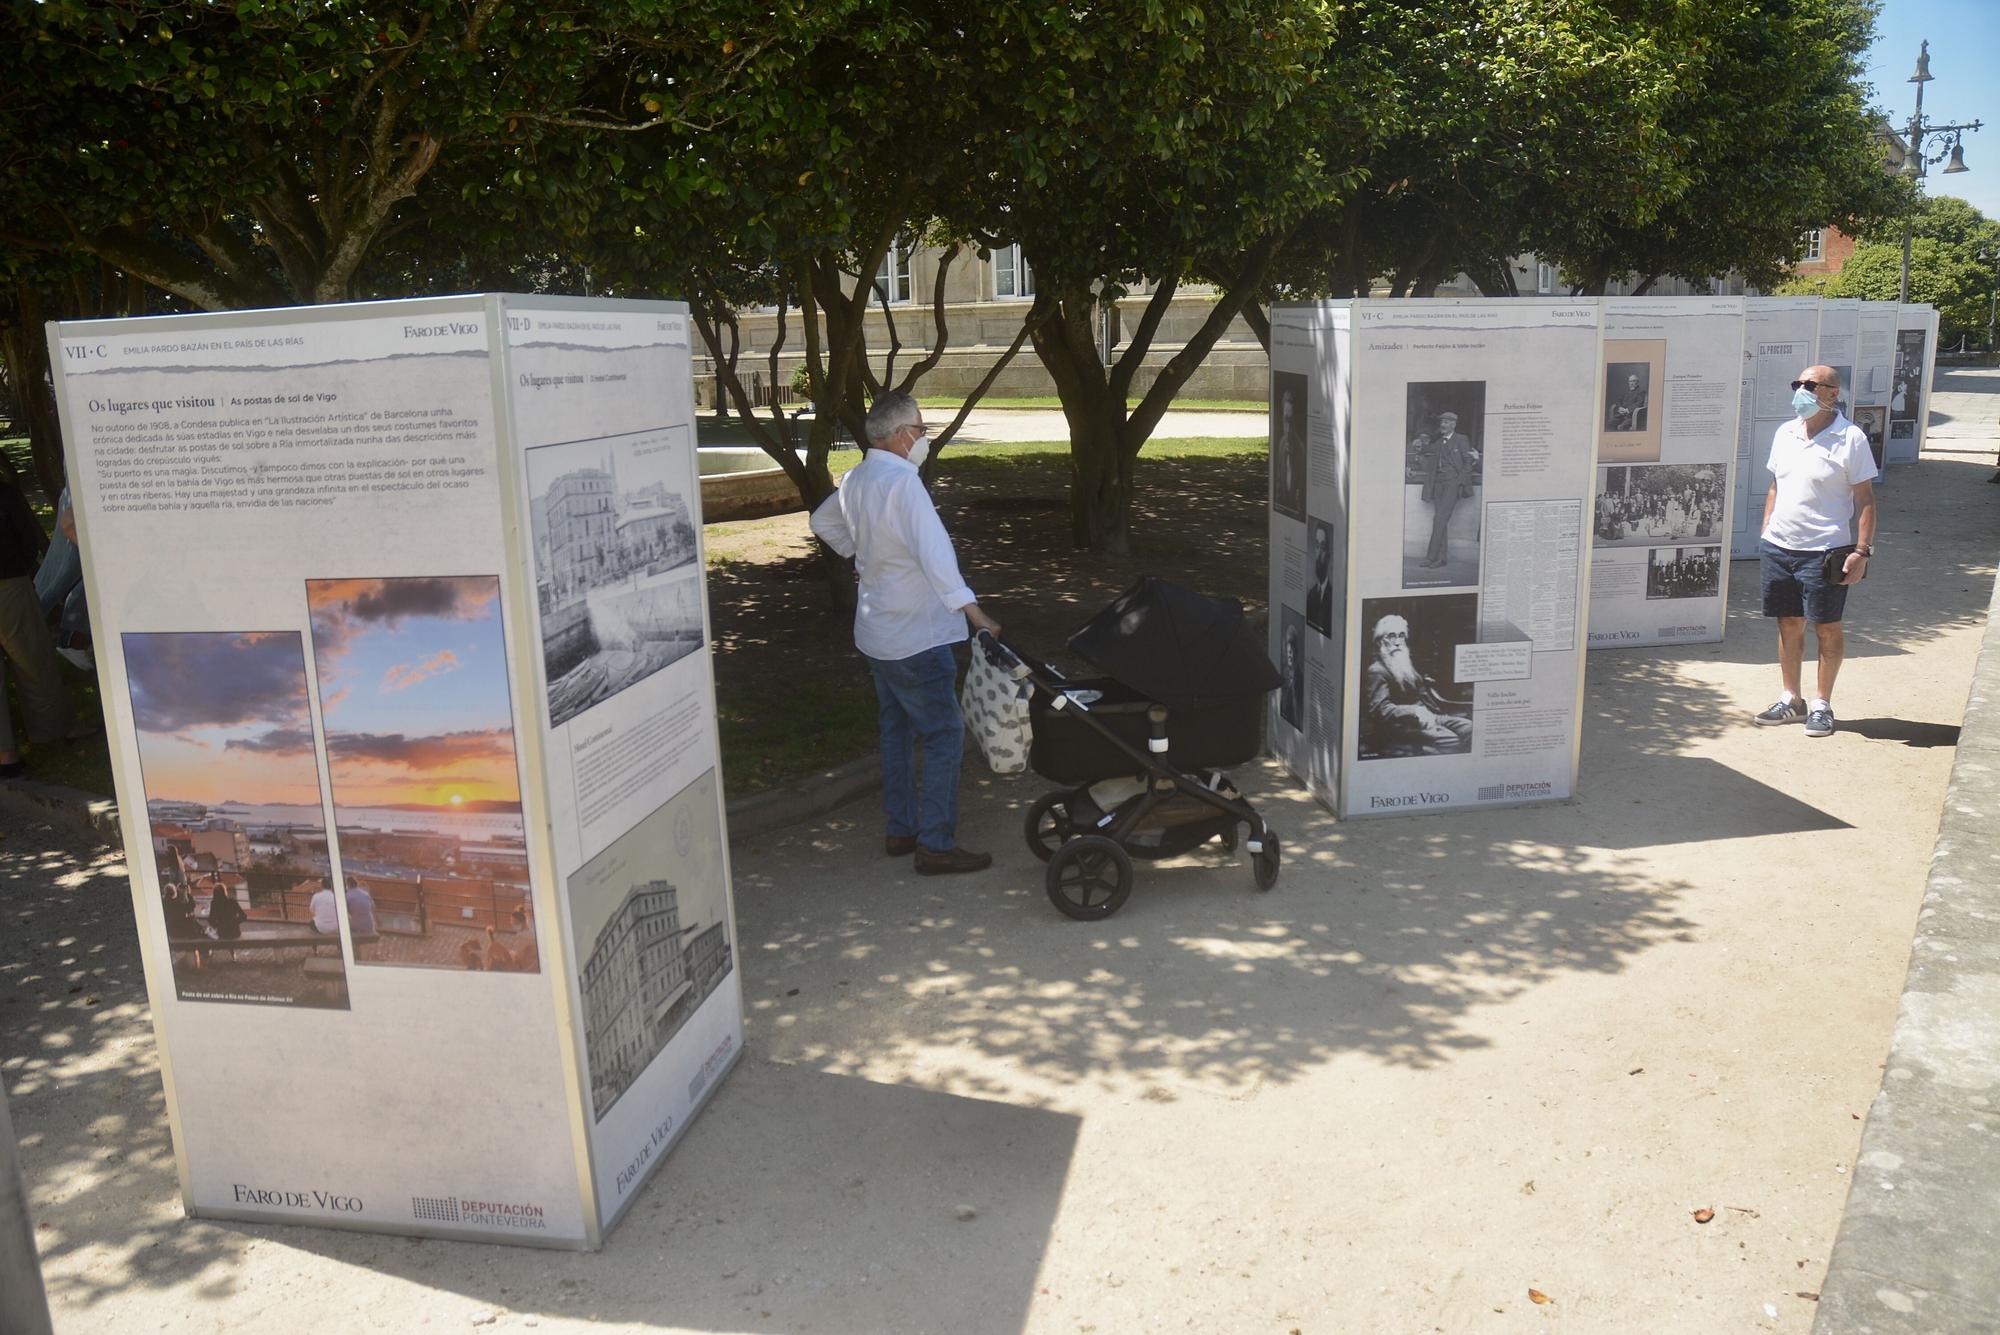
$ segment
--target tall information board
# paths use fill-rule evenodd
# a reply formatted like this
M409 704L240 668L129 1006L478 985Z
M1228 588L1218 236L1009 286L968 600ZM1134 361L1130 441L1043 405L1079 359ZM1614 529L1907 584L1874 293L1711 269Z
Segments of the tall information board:
M1929 400L1934 374L1939 313L1930 305L1912 303L1898 306L1888 420L1887 461L1892 464L1915 463L1920 454L1927 426Z
M1866 432L1879 472L1885 463L1898 306L1894 302L1862 301L1859 315L1855 365L1846 396L1849 417Z
M1603 385L1598 302L1528 299L1474 302L1393 301L1279 306L1273 316L1271 650L1285 677L1269 722L1273 751L1340 816L1400 814L1570 797L1575 787L1585 643L1593 477Z
M1743 366L1731 552L1733 558L1755 558L1758 552L1764 504L1772 479L1767 467L1770 445L1778 426L1792 417L1790 381L1816 358L1820 299L1813 297L1754 297L1746 299L1742 352Z
M677 304L472 295L448 299L52 325L50 335L137 917L185 1205L190 1213L572 1247L597 1243L741 1051L741 1011L706 616L686 308Z
M1597 444L1598 471L1592 529L1589 644L1592 648L1720 641L1724 634L1730 517L1735 513L1732 484L1738 437L1744 299L1740 297L1611 298L1603 301L1605 384Z

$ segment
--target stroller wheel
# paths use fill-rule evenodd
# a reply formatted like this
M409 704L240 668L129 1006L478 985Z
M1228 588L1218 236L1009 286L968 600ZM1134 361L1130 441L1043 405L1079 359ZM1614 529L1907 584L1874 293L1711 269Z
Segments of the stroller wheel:
M1238 847L1239 841L1236 822L1231 821L1217 836L1226 852L1234 853Z
M1043 795L1033 803L1027 813L1024 832L1029 849L1040 862L1048 862L1058 848L1076 833L1064 802L1071 795L1064 789Z
M1127 852L1112 839L1097 835L1082 835L1063 844L1050 859L1044 879L1050 901L1067 916L1084 921L1103 919L1116 911L1129 895L1133 880L1133 865Z
M1252 855L1252 869L1256 885L1260 890L1269 891L1278 880L1281 858L1280 840L1276 832L1267 828L1263 834L1261 851Z

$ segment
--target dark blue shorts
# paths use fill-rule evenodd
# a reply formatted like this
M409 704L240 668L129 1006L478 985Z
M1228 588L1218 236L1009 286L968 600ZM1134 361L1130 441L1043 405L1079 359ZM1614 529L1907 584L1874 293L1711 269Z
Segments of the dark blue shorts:
M1803 617L1816 625L1841 622L1849 586L1825 581L1823 575L1824 551L1801 551L1780 547L1767 540L1760 540L1760 573L1764 614L1768 617Z

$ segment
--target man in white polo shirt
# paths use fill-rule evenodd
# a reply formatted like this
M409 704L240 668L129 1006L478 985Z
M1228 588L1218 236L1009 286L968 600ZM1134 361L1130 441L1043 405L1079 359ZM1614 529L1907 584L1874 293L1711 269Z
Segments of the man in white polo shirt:
M1837 409L1841 388L1836 370L1822 365L1807 368L1792 384L1795 418L1776 429L1767 466L1774 479L1766 498L1760 555L1764 614L1778 620L1782 693L1777 702L1753 717L1760 726L1804 721L1806 736L1823 737L1835 731L1831 697L1844 652L1842 617L1848 587L1864 577L1872 552L1877 514L1872 483L1878 472L1865 433ZM1809 705L1800 697L1805 626L1812 622L1818 640L1817 693ZM1824 569L1833 552L1841 553L1834 579Z
M915 857L915 871L925 874L973 873L991 865L991 854L968 851L956 845L957 790L965 730L955 693L957 662L952 649L974 629L998 635L1001 627L983 613L960 574L952 544L918 472L930 448L918 405L910 395L892 390L877 396L864 421L870 447L838 489L811 516L811 530L837 552L855 559L859 585L854 631L856 645L869 661L878 695L886 854ZM917 790L913 745L923 752L922 791Z

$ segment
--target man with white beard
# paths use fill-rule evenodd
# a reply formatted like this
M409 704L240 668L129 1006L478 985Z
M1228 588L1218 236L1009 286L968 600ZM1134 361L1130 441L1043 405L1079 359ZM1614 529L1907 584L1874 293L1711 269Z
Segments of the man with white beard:
M1441 754L1469 748L1472 723L1438 691L1435 681L1416 667L1409 651L1409 623L1400 615L1390 614L1378 619L1372 633L1374 658L1364 673L1365 709L1362 723L1364 748L1378 756Z

